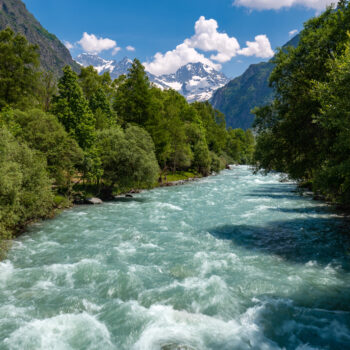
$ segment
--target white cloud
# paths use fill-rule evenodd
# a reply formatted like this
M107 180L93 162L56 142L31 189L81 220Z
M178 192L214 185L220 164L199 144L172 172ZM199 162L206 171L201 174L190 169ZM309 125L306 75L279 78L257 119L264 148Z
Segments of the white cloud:
M117 53L118 55L118 52L122 49L119 47L115 47L112 52L112 54L114 57Z
M215 55L211 55L211 59L223 63L231 60L232 57L236 56L237 52L240 48L240 46L236 38L230 37L225 33L220 33L217 31L218 27L217 21L213 19L206 20L204 16L201 16L195 25L195 35L190 38L185 40L185 43L190 47L202 50L206 52L216 51L218 53Z
M267 10L272 9L277 10L283 8L289 8L295 6L303 6L307 8L314 9L318 11L324 10L327 6L333 4L337 4L339 0L235 0L233 4L236 6L241 6L246 7L252 9L263 10Z
M218 32L218 23L213 19L206 19L202 15L195 24L195 33L191 38L185 39L183 43L179 45L174 49L163 54L159 52L154 56L153 61L144 63L146 70L155 75L169 74L174 72L182 66L188 63L202 62L216 69L221 69L221 63L227 62L239 54L247 56L254 56L265 58L273 56L273 52L269 41L265 34L256 37L254 42L247 42L247 48L240 50L240 45L235 37L230 37L225 33ZM205 52L212 52L209 59L204 54L197 51L198 50Z
M298 30L297 29L293 29L295 30L291 30L289 33L289 36L293 36L298 33Z
M174 72L182 66L192 62L201 62L210 66L216 69L221 69L221 65L215 64L209 59L207 59L204 55L199 53L193 48L188 46L186 42L184 42L176 47L173 51L169 51L164 54L158 52L154 57L153 61L149 63L147 62L143 63L147 71L155 75L169 74Z
M255 41L253 42L247 41L246 43L247 47L242 49L237 52L241 55L246 56L254 56L262 58L269 58L273 56L274 54L273 50L272 50L270 42L266 35L259 35L255 37Z
M74 48L74 45L68 41L63 41L64 44L68 50L70 50Z
M117 49L117 45L116 41L106 38L99 38L92 34L91 35L85 32L82 37L78 44L80 44L84 51L88 52L89 53L99 53L103 51L112 49L116 50Z
M136 49L132 46L127 46L126 49L127 51L134 52L135 50Z

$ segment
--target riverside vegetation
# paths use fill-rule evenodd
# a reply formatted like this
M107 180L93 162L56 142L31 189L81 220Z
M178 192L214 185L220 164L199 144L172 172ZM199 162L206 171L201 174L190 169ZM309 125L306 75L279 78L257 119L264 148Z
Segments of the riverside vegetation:
M275 59L276 66L270 78L270 82L275 91L275 99L272 104L256 109L255 126L259 134L255 156L255 161L258 169L275 170L287 173L290 177L323 196L328 200L349 208L350 204L350 46L350 6L348 1L340 1L336 9L330 7L321 15L308 21L300 35L299 45L295 48L291 47L280 50Z
M172 90L162 91L150 83L140 62L136 58L128 74L112 81L108 73L99 76L93 67L82 68L79 75L67 65L58 81L52 73L40 71L38 47L28 43L24 37L8 28L0 32L0 242L4 243L31 221L51 216L55 209L69 206L73 198L83 191L108 198L115 194L135 188L149 188L155 186L160 175L174 174L177 179L182 171L202 177L221 170L229 163L251 163L254 150L254 138L251 131L226 129L224 115L213 109L209 103L198 103L188 104L184 97Z

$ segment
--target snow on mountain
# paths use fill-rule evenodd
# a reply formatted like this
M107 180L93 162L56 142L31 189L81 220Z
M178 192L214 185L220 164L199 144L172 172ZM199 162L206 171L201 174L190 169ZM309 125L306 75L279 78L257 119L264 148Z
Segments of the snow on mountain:
M228 83L229 79L222 73L207 65L197 62L199 63L190 63L182 67L176 72L172 74L157 76L147 73L151 82L161 89L173 89L184 95L189 102L200 101L205 101L211 98L214 92ZM76 61L81 65L85 67L91 65L101 74L108 71L114 80L121 75L127 73L132 64L132 60L125 58L119 62L112 60L106 60L94 54L83 53L76 58Z

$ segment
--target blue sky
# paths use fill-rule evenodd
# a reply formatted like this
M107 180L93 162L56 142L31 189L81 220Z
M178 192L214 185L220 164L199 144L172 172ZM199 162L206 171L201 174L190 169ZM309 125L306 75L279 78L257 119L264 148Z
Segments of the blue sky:
M23 0L28 8L47 30L55 34L62 40L72 44L71 52L73 57L88 49L97 53L102 57L119 60L126 56L132 58L136 57L149 64L148 69L154 73L168 73L179 65L191 59L205 60L219 68L229 77L239 76L250 64L268 60L273 50L287 42L291 37L289 33L294 30L301 30L304 22L325 7L332 0L154 0L148 1L142 0L124 1L116 0ZM157 52L161 53L155 61L154 56ZM83 33L88 33L82 41ZM197 32L194 31L197 22ZM252 42L247 46L246 41Z

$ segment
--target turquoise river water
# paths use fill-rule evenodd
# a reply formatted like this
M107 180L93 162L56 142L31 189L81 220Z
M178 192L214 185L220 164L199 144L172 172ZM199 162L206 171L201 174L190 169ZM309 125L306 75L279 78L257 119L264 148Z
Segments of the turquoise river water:
M107 203L100 206L80 206L65 212L54 219L35 225L15 242L6 260L0 263L0 349L43 349L154 350L193 349L197 350L268 349L350 349L350 246L349 223L324 204L296 194L294 183L281 183L277 174L267 176L255 175L246 167L235 167L216 176L178 187L157 189L139 194L133 198Z

